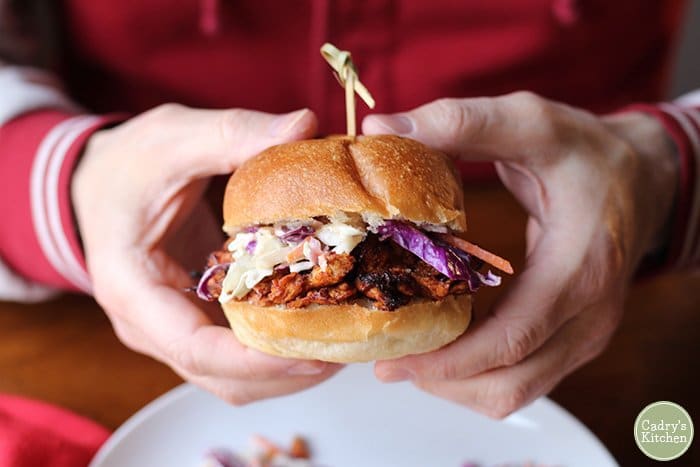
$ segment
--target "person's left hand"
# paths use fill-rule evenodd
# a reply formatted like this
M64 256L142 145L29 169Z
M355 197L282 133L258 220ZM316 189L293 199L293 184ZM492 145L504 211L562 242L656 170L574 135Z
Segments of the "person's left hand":
M676 186L676 163L671 142L656 119L639 113L627 113L602 118L522 91L497 98L443 99L403 114L368 116L363 123L364 134L391 133L411 137L463 160L494 160L501 180L528 212L526 267L486 318L477 322L459 340L436 352L376 363L375 372L385 382L409 379L421 389L473 408L492 417L501 418L551 390L565 375L600 354L620 322L626 290L643 255L657 247L669 215Z

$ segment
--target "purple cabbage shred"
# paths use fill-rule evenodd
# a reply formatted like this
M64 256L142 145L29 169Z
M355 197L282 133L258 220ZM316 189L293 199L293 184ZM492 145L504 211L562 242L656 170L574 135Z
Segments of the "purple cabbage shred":
M303 225L290 229L289 227L283 226L281 229L283 233L278 237L282 240L288 243L299 243L308 237L314 234L316 230L312 227L307 225Z
M257 244L257 240L251 240L246 246L246 251L248 254L252 256L253 255Z
M382 240L389 238L403 248L409 251L452 280L466 280L472 293L481 286L495 286L500 284L500 277L489 271L484 275L476 271L484 263L463 251L439 240L434 239L409 223L397 221L385 221L385 223L377 228L377 232Z
M196 288L196 293L199 298L206 301L213 301L214 298L209 290L208 286L208 282L213 276L217 271L225 269L229 267L231 263L227 262L214 265L206 269L202 275L200 279Z

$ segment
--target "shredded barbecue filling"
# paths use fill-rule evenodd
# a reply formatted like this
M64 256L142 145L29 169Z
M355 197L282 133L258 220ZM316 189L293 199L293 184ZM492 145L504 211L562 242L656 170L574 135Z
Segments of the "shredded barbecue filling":
M368 234L366 239L349 254L330 253L326 256L327 264L325 270L316 264L311 270L297 273L289 271L288 267L277 269L274 274L262 280L242 299L256 305L265 306L285 304L288 308L300 308L313 304L343 304L359 298L366 298L372 301L377 308L390 311L406 304L414 297L440 300L451 294L463 294L469 292L468 282L459 280L451 280L411 253L390 241L380 241L375 234ZM221 286L227 271L221 269L215 273L207 283L211 295L216 299L221 293ZM211 254L208 261L208 266L234 261L231 253L225 248Z

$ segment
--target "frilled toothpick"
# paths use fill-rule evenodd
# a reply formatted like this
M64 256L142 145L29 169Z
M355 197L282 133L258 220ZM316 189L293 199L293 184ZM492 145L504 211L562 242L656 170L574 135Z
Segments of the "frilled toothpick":
M325 43L320 50L321 54L333 69L336 77L345 90L346 110L347 132L348 136L356 137L356 129L355 94L356 92L371 110L375 106L375 102L368 90L359 80L357 70L351 58L350 52L340 50L330 43Z

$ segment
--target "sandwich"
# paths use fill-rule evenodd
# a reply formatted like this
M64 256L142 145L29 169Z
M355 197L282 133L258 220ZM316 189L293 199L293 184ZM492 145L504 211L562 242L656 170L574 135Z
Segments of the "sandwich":
M498 286L501 279L484 265L512 274L510 263L462 238L466 228L462 186L449 157L412 139L384 135L351 137L340 136L294 142L275 146L246 161L229 179L223 201L224 230L229 237L221 250L213 252L195 290L200 298L211 301L218 300L239 342L272 355L337 362L373 361L432 351L448 344L465 332L471 320L472 296L482 286Z

